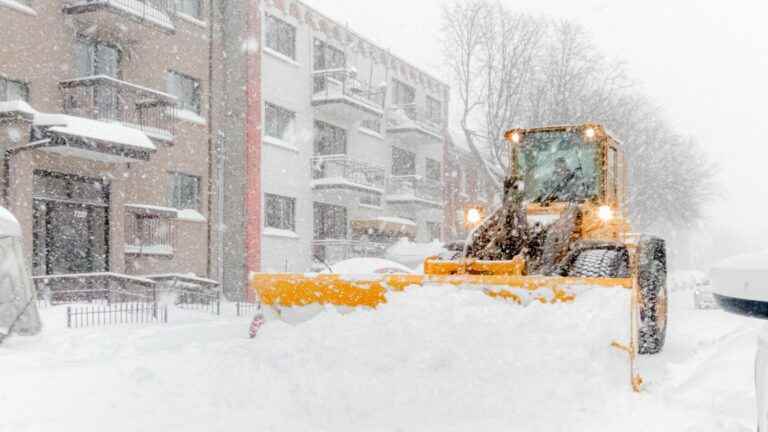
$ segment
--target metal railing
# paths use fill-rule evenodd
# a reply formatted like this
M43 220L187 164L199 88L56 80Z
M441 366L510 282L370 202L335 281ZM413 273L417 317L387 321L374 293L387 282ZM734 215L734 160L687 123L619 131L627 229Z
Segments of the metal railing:
M383 192L386 187L386 171L384 167L353 159L346 155L334 155L330 156L316 156L311 159L312 180L324 180L331 181L335 179L373 189L377 189Z
M108 303L137 302L155 302L157 298L156 284L151 280L113 273L84 273L82 274L69 274L38 276L33 276L33 282L37 293L38 299L43 300L52 305L71 303L76 303L104 301Z
M426 112L424 108L412 103L405 105L395 105L390 107L387 122L387 126L389 130L409 129L409 128L418 127L437 135L441 135L443 130L443 123L441 118Z
M384 107L386 91L386 87L374 87L370 83L366 83L357 79L352 71L345 69L331 69L329 70L321 70L312 72L313 88L313 101L328 100L337 100L345 97L363 104L367 105L375 111L382 111Z
M67 306L67 328L80 328L92 326L106 326L124 324L168 323L168 311L167 306L160 306L155 302L153 303L124 303L100 305L72 306Z
M413 198L433 202L439 204L443 202L443 189L442 184L438 181L429 179L416 175L405 175L403 176L394 176L390 177L389 182L388 195L406 198Z
M313 257L326 263L331 264L351 258L368 257L383 257L387 248L387 244L365 241L345 240L328 239L330 240L313 240L312 247Z
M63 94L64 102L63 111L68 114L92 119L118 122L126 126L137 128L151 135L168 140L172 140L174 135L174 112L177 100L174 96L107 76L99 75L62 81L58 84Z
M174 28L176 13L176 0L65 0L64 12L78 14L93 12L97 12L102 9L109 8L118 12L129 16L140 21L170 29Z

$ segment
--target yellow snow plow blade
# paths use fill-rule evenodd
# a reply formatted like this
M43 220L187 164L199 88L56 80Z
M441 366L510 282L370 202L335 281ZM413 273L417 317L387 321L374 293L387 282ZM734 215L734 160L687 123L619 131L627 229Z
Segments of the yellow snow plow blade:
M408 287L429 284L463 286L482 289L489 296L502 298L523 304L527 298L546 303L565 302L574 300L575 294L568 288L575 286L590 286L617 287L631 289L634 281L630 278L583 278L501 275L475 275L471 274L449 275L388 275L364 277L346 277L334 274L309 276L293 274L257 273L252 276L251 285L263 304L284 307L302 306L310 304L327 304L354 307L358 306L375 307L386 302L385 294L387 290L402 291Z

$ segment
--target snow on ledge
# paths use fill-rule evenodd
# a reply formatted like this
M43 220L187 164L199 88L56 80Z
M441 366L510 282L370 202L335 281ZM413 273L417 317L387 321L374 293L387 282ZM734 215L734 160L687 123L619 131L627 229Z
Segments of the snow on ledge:
M196 210L192 209L179 209L177 219L182 221L191 222L202 223L207 222L207 218Z
M33 9L29 7L14 0L0 0L0 6L9 8L25 14L33 16L37 16L37 12Z
M155 146L146 134L140 131L117 124L119 123L106 122L62 114L52 114L36 113L34 121L35 126L47 126L53 132L65 135L74 136L138 148L150 150L157 150Z
M176 12L177 16L185 21L203 28L207 28L207 24L206 22L188 14L181 12Z
M178 120L194 124L201 125L206 125L207 123L206 119L197 113L189 110L183 109L177 109L168 111Z
M13 101L6 101L0 102L0 113L21 113L34 116L37 112L27 102L20 100L15 100ZM0 4L3 0L0 0Z
M272 146L282 149L298 153L300 152L298 148L292 144L283 140L265 135L263 137L263 142Z
M22 238L22 231L20 225L18 221L12 213L4 207L0 207L0 237L15 237Z
M294 239L299 239L300 237L293 231L275 228L269 227L265 227L263 230L263 235L269 237L278 237Z

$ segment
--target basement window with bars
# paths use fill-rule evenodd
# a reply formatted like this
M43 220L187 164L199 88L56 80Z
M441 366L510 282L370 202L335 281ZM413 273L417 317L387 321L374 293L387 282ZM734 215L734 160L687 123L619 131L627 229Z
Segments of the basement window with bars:
M293 130L296 114L294 112L270 103L265 103L265 133L267 136L288 142L292 140Z
M296 202L295 198L271 194L265 194L265 226L269 228L273 228L290 231L295 231L295 214Z
M200 189L201 181L200 177L181 173L169 172L170 179L169 196L169 205L177 209L186 209L199 210L200 206Z
M1 78L0 76L0 101L22 101L29 102L29 86L25 82Z
M296 60L296 28L292 25L272 15L267 14L266 18L265 43L266 47L293 60Z
M201 90L200 81L187 75L174 71L169 71L167 77L167 83L168 93L178 98L177 107L182 110L190 111L196 114L201 114Z
M126 212L126 253L133 254L162 255L170 255L174 253L172 220L157 215L139 214L130 212Z

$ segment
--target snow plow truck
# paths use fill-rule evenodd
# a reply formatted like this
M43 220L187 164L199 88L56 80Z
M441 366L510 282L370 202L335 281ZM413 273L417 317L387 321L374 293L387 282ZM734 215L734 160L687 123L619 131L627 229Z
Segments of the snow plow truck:
M628 353L631 387L638 392L642 382L636 366L636 354L657 354L664 346L667 317L666 251L664 239L632 233L627 213L627 168L620 143L598 124L575 125L511 130L504 135L509 149L509 168L504 182L502 204L476 225L464 243L450 255L426 258L422 275L383 275L350 278L340 275L252 274L251 286L265 306L294 307L312 304L330 304L351 307L374 307L386 301L385 292L413 289L420 285L449 284L468 289L480 289L490 296L520 303L535 301L546 303L573 301L583 287L624 289L629 295L629 335L627 343L613 342L612 346Z

